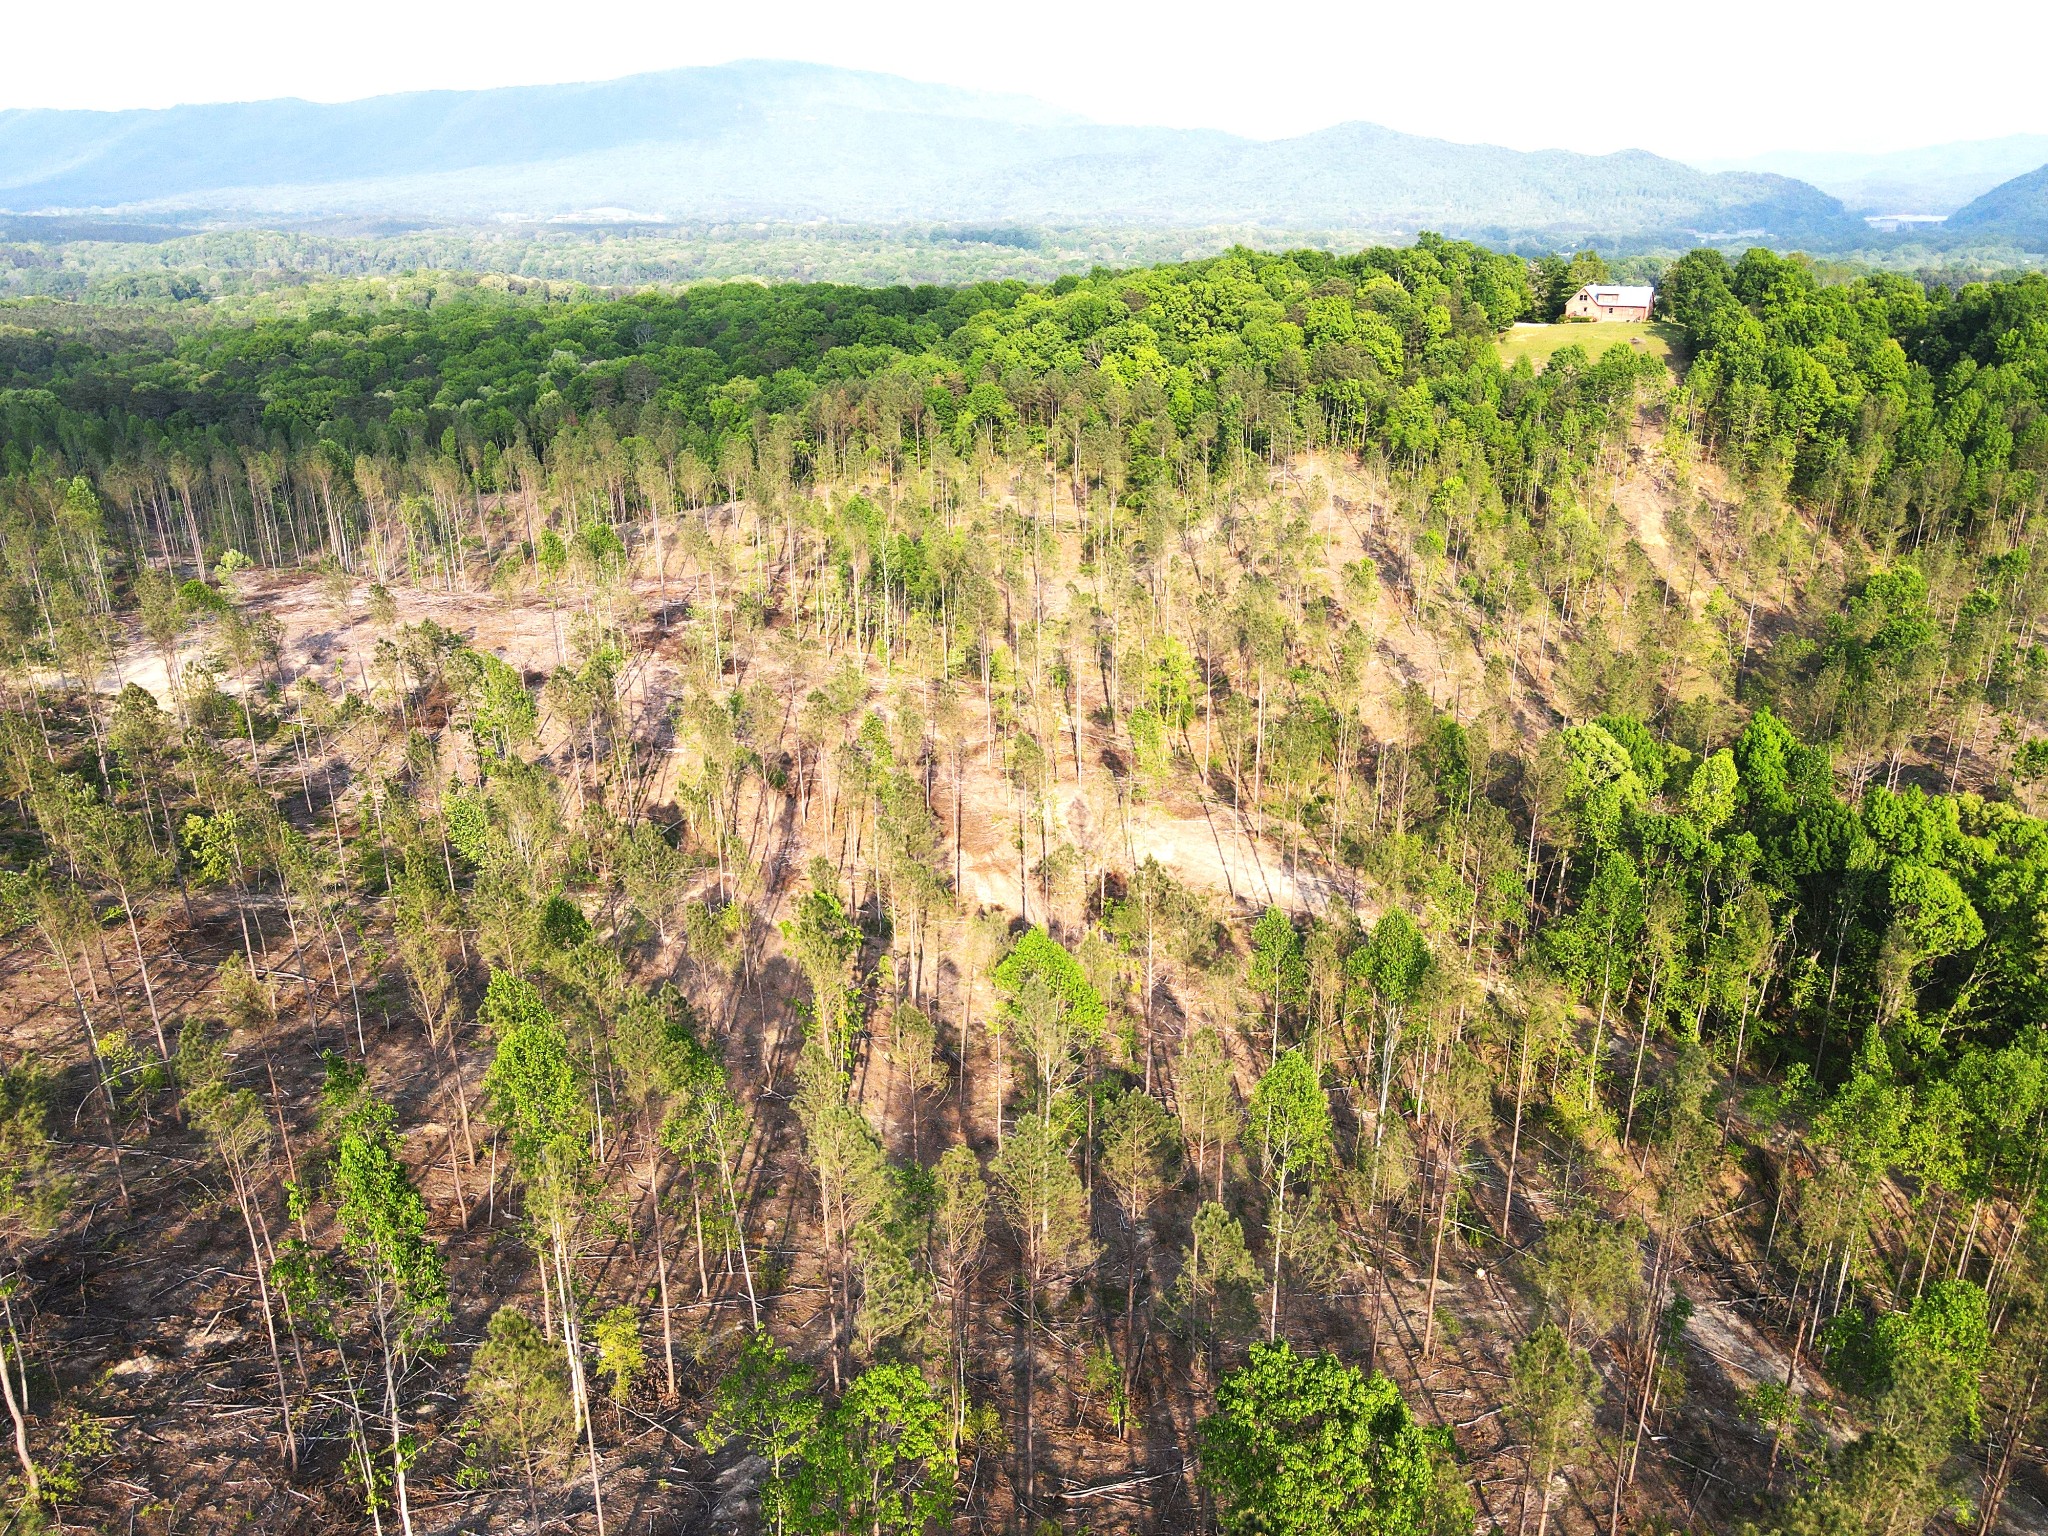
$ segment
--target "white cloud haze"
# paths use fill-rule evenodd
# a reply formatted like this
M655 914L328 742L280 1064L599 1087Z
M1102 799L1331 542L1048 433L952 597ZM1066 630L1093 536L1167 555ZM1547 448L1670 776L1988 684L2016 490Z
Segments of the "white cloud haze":
M1986 0L1962 17L1806 0L1728 0L1712 7L1646 3L1546 9L1486 0L1455 6L1309 0L1287 7L1065 0L999 7L921 0L866 5L807 0L751 5L355 0L345 7L278 5L275 0L102 0L86 7L17 6L5 26L10 67L0 77L0 107L135 107L293 95L332 101L396 91L594 79L739 58L795 58L1038 97L1103 121L1217 128L1271 138L1358 119L1455 140L1600 152L1630 146L1705 159L1780 149L1874 151L2048 129L2048 99L2028 76L2048 41L2048 7L2039 0Z

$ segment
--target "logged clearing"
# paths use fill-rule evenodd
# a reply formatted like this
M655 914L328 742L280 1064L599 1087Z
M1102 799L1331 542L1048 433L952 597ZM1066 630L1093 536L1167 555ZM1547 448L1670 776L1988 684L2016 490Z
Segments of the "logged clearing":
M1589 1356L1606 1405L1648 1443L1617 1506L1606 1452L1550 1482L1549 1529L1726 1531L1755 1506L1773 1454L1749 1404L1790 1374L1812 1296L1778 1280L1805 1170L1795 1158L1715 1156L1702 1174L1715 1216L1649 1245L1663 1203L1662 1099L1627 1126L1569 1111L1570 1080L1596 1071L1615 1101L1677 1072L1683 1048L1619 1001L1548 1014L1591 1048L1554 1056L1521 1114L1514 1065L1547 983L1475 964L1488 941L1414 826L1447 814L1424 764L1453 726L1488 792L1516 805L1541 740L1599 690L1652 689L1708 723L1728 715L1730 664L1803 619L1797 585L1756 576L1736 534L1743 508L1714 466L1672 459L1660 421L1642 419L1580 488L1616 554L1601 581L1570 593L1583 633L1484 585L1472 543L1415 540L1398 481L1342 456L1301 455L1120 595L1092 568L1077 515L1012 574L1007 639L989 671L836 631L797 599L754 507L728 502L690 514L758 573L757 602L731 604L735 568L637 544L610 585L509 580L483 560L432 583L243 572L232 591L272 644L252 670L203 631L164 642L133 621L96 681L102 702L129 684L208 714L212 750L274 795L285 823L367 890L408 837L408 879L462 890L445 942L422 960L376 894L335 907L218 870L90 946L82 994L26 928L0 956L12 1043L59 1073L65 1165L85 1198L37 1257L36 1350L110 1438L71 1528L316 1533L373 1530L353 1468L363 1443L319 1318L271 1355L249 1247L294 1240L247 1224L200 1130L158 1086L136 1087L102 1125L76 1018L103 997L129 1062L149 1062L153 1020L228 1020L227 1049L285 1171L319 1164L336 1133L323 1079L355 1062L395 1112L395 1147L449 1281L443 1347L404 1366L415 1532L558 1531L607 1532L760 1531L767 1462L704 1432L756 1317L821 1395L834 1374L913 1350L958 1367L957 1529L1184 1533L1205 1520L1193 1448L1222 1369L1265 1329L1389 1375L1422 1424L1447 1432L1481 1533L1524 1528L1544 1496L1506 1395L1518 1345L1552 1315L1528 1276L1556 1222L1642 1235L1667 1297L1692 1309L1651 1377L1617 1346ZM815 954L794 937L819 892L845 902L846 1097L888 1167L924 1175L947 1145L993 1169L1030 1108L1030 1071L991 964L1030 925L1061 937L1117 1006L1085 1069L1196 1124L1196 1042L1214 1042L1232 1129L1190 1134L1134 1228L1096 1146L1112 1092L1072 1100L1082 1182L1074 1256L1025 1293L1015 1191L988 1206L988 1250L877 1344L866 1303L887 1277L874 1192L828 1182L805 1097L818 995ZM1282 1286L1248 1270L1245 1314L1224 1331L1176 1299L1198 1213L1214 1198L1255 1237L1274 1212L1245 1120L1279 1033L1252 927L1271 908L1309 934L1357 934L1411 902L1436 959L1400 1056L1375 1024L1313 1023L1332 982L1306 955L1285 1009L1329 1074L1336 1147ZM1287 676L1189 674L1201 701L1144 766L1102 633L1156 603L1236 663L1254 643L1202 611L1217 571L1265 558L1260 583L1306 649L1342 647L1368 746L1305 764L1282 744ZM468 1370L502 1307L540 1318L566 1285L588 1324L625 1314L645 1356L574 1462L553 1454L539 1492L482 1465ZM489 1097L496 1042L476 1019L487 976L516 965L547 982L610 1126L589 1203L556 1253ZM493 804L529 857L592 938L570 956L508 940L531 914L491 906L445 806L491 778L451 656L499 659L536 706L520 755L545 793ZM675 986L746 1107L740 1144L661 1183L659 1143L611 1064L623 1003ZM1180 936L1153 952L1117 927L1141 871L1157 868L1183 903ZM1446 1141L1424 1073L1459 1052L1486 1053L1493 1079ZM1854 1433L1840 1394L1808 1368L1796 1376L1804 1464ZM1511 891L1561 865L1505 821L1466 853ZM679 858L659 892L634 884L617 837L642 824ZM1273 815L1289 774L1335 765L1315 814ZM1730 1091L1712 1138L1762 1145L1750 1102ZM275 1382L300 1401L296 1468L279 1463ZM912 838L938 896L922 907L902 896L904 839ZM2000 1528L2047 1529L2024 1467ZM592 634L617 643L621 664L588 689ZM1885 1186L1887 1235L1919 1220L1905 1191ZM2018 1241L2009 1212L1982 1217L1987 1247ZM1826 592L1841 553L1819 540L1812 589ZM1987 764L1959 749L1956 772L1982 782Z
M138 1533L904 1536L1340 1536L1946 1536L2039 1528L2048 1401L2046 824L2032 816L2048 783L2048 503L2041 480L2048 284L1914 285L1702 250L1671 264L1663 288L1703 351L1682 389L1658 327L1543 326L1492 344L1558 267L1428 237L1343 257L1311 251L963 290L724 286L607 296L411 284L364 308L284 291L266 316L174 327L51 304L0 355L0 1041L0 1449L7 1527Z
M1170 1096L1178 1057L1196 1031L1218 1030L1239 1096L1250 1095L1265 1052L1263 1014L1237 934L1269 905L1304 918L1373 920L1382 905L1375 883L1236 802L1231 778L1258 771L1212 724L1188 729L1174 770L1139 781L1103 675L1082 673L1071 708L1039 723L1053 756L1042 802L1019 795L1000 700L963 675L959 743L927 765L926 795L960 905L913 954L868 930L861 962L875 1015L857 1048L852 1094L895 1158L950 1138L993 1156L999 1091L1015 1094L1017 1074L981 1032L993 1003L963 919L981 911L1080 935L1145 859L1155 859L1221 923L1212 959L1161 958L1155 992L1132 1021L1126 1070ZM150 1490L139 1529L329 1531L352 1522L340 1433L305 1450L332 1473L311 1485L252 1467L220 1431L260 1414L264 1354L233 1210L196 1182L204 1151L169 1123L121 1165L122 1195L98 1211L94 1243L119 1266L147 1262L177 1310L105 1314L77 1338L65 1317L113 1269L89 1262L46 1280L42 1338L100 1386L100 1413L121 1428L121 1486ZM169 1014L205 1011L210 981L236 956L252 957L272 1011L234 1036L268 1113L307 1156L318 1133L321 1052L360 1056L393 1097L406 1151L454 1282L450 1341L467 1353L496 1307L527 1292L533 1257L498 1150L464 1152L461 1115L481 1113L488 1049L463 1049L452 1076L420 1073L402 988L352 998L320 974L275 897L197 894L198 925L161 908L144 946L162 954L157 1001ZM1586 1192L1575 1133L1535 1115L1523 1126L1497 1122L1471 1142L1467 1193L1440 1253L1420 1230L1354 1234L1378 1260L1288 1291L1285 1328L1298 1344L1357 1350L1392 1376L1424 1422L1452 1432L1483 1530L1515 1528L1526 1516L1526 1468L1499 1404L1512 1348L1539 1316L1512 1276L1517 1252ZM833 809L846 787L822 756L806 778L749 778L733 806L749 910L741 957L716 963L681 937L644 930L625 952L635 978L686 982L738 1081L761 1080L756 1135L733 1172L756 1239L765 1323L809 1357L832 1329L833 1268L790 1099L808 990L781 932L817 859L862 888L863 833ZM968 1388L1017 1423L1021 1371L1036 1380L1032 1433L1038 1503L1088 1530L1186 1531L1201 1507L1188 1452L1211 1370L1154 1317L1136 1348L1158 1356L1118 1433L1088 1360L1105 1324L1080 1290L1026 1328L998 1265L975 1284L965 1326L982 1351ZM1356 615L1373 637L1361 688L1372 727L1398 739L1418 704L1532 740L1559 713L1557 636L1424 591L1411 554L1393 543L1395 490L1353 464L1317 457L1284 466L1273 485L1281 505L1305 509L1322 571L1372 559L1382 577ZM727 1247L677 1242L659 1350L677 1352L678 1397L649 1369L602 1457L610 1530L747 1530L761 1464L702 1452L690 1437L732 1352L752 1284ZM579 604L527 587L392 585L389 611L373 618L366 594L297 574L245 578L241 599L276 623L273 678L391 700L391 641L431 624L537 680L572 660ZM1676 1285L1696 1301L1686 1410L1663 1421L1671 1454L1644 1465L1633 1508L1718 1509L1762 1452L1735 1412L1738 1395L1784 1369L1768 1307L1744 1282L1758 1233L1720 1227L1697 1245ZM633 638L613 756L644 761L627 808L663 824L686 816L699 756L673 724L702 669L706 572L653 569L640 566L610 599ZM314 836L374 836L374 797L406 775L406 721L392 712L307 737L303 758L261 741L258 760L289 796L301 782ZM835 656L773 620L732 647L724 684L781 717L763 728L792 744L808 688L852 663L867 707L896 722L937 708L931 685L871 657ZM464 1438L457 1381L428 1389L416 1412L425 1447L413 1516L422 1533L510 1528L522 1508L514 1489L462 1492L453 1476ZM1610 494L1655 578L1685 595L1713 587L1714 560L1695 551L1681 569L1662 532L1678 476L1643 439L1618 457ZM14 1040L78 1067L62 993L22 943L0 960L17 1007ZM978 1528L998 1529L1023 1499L1016 1443L993 1438L962 1458L964 1496ZM906 1082L886 1021L891 997L916 1002L936 1020L953 1073L936 1095ZM172 702L167 676L205 659L198 644L166 653L134 631L99 683L138 683ZM578 1248L588 1286L611 1293L648 1258L644 1235L600 1226ZM542 694L538 761L584 789L579 733ZM547 1501L549 1529L596 1529L586 1485L566 1475ZM1604 1529L1604 1497L1586 1484L1549 1514L1562 1530ZM1040 623L1063 626L1082 604L1072 540ZM1207 1175L1160 1195L1159 1221L1189 1222ZM1650 1197L1625 1161L1607 1170L1617 1216ZM721 903L726 877L701 861L676 900ZM1407 772L1388 757L1373 796L1390 819L1407 793ZM477 769L465 737L440 731L446 769L461 781ZM1501 1210L1511 1151L1519 1162L1518 1212ZM1164 1252L1147 1248L1145 1285L1165 1287ZM1104 1254L1120 1241L1107 1200L1097 1212ZM133 984L130 958L108 954L108 983ZM686 1202L672 1214L688 1229L707 1208ZM411 730L447 718L428 698ZM1686 476L1688 499L1718 489Z

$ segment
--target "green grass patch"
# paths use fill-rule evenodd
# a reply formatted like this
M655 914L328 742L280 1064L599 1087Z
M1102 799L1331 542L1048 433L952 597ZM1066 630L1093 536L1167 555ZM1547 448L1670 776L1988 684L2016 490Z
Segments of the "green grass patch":
M1614 345L1623 344L1657 357L1676 369L1684 357L1680 328L1664 322L1595 321L1548 324L1516 324L1495 340L1504 366L1512 367L1518 358L1527 357L1533 369L1540 371L1560 348L1575 344L1584 348L1589 358L1597 359Z

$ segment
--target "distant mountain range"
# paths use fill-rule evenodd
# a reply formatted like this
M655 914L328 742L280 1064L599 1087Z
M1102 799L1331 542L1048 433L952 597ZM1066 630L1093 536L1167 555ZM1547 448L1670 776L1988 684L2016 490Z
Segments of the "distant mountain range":
M1801 181L1763 171L1711 172L1639 151L1597 156L1452 143L1356 122L1295 138L1261 142L1218 132L1100 125L1038 103L820 66L753 61L585 84L403 94L333 105L287 100L122 112L0 111L0 211L242 221L374 216L425 219L1025 221L1048 225L1244 225L1402 237L1424 229L1501 241L1656 240L1684 243L1714 235L1826 244L1862 231L1836 199Z
M1700 167L1634 150L1600 156L1458 143L1356 122L1297 137L1265 142L1213 131L1102 125L1043 103L816 65L755 61L578 84L400 94L330 105L291 99L114 112L0 110L0 215L38 215L40 227L395 219L425 223L794 221L1174 229L1222 226L1398 239L1426 229L1524 247L1685 245L1707 239L1851 250L1875 240L1864 215L1953 214L1941 234L2048 246L2042 178L2048 135L2018 136L1878 155L1784 153Z
M1841 200L1849 211L1860 215L1949 215L2004 182L2048 163L2048 134L2022 134L1993 139L1957 142L1885 153L1776 152L1739 160L1699 162L1704 170L1767 172L1800 179Z

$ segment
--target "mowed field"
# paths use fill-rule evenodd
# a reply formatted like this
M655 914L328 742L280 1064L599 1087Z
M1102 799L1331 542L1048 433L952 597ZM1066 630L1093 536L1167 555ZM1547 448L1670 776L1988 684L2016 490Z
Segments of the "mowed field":
M1548 324L1518 323L1496 341L1504 365L1512 367L1518 358L1527 357L1532 367L1540 371L1558 349L1575 344L1584 348L1589 357L1596 359L1611 347L1621 343L1650 353L1676 368L1683 360L1680 329L1662 322L1603 321Z

